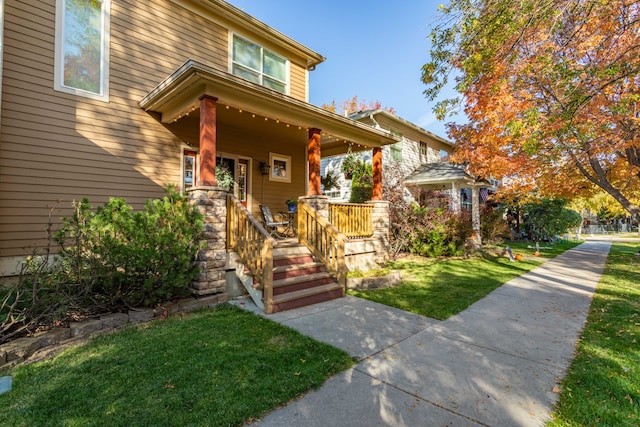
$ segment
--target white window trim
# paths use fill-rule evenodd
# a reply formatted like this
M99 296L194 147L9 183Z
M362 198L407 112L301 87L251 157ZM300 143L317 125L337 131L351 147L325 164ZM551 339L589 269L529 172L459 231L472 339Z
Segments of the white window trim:
M291 177L293 169L292 166L292 160L291 156L286 155L277 153L269 152L269 160L270 170L269 181L281 182L286 183L291 183ZM282 176L274 175L276 161L284 162L286 166L285 169L286 175Z
M199 179L199 152L198 148L195 148L186 144L182 144L180 154L180 179L179 184L181 193L185 193L187 190L185 183L184 177L185 173L185 151L195 152L195 162L194 167L193 186L191 187L196 187Z
M235 33L229 30L228 51L228 72L233 75L233 67L234 63L233 56L233 44L234 36L237 36L260 47L262 51L267 51L285 60L285 65L286 81L284 82L285 88L284 94L289 96L291 84L290 67L290 60L284 56L271 50L266 48L261 44L239 33ZM261 83L260 86L267 87L262 83L264 74L263 70L253 70L242 64L238 64L238 65L259 73ZM272 76L266 76L268 77L275 80Z
M109 62L110 54L109 50L110 42L110 4L111 0L103 0L102 7L102 49L100 62L101 72L101 79L100 83L101 93L95 93L80 89L63 85L64 73L64 57L63 53L64 39L63 34L64 24L65 6L66 0L56 0L55 47L54 84L54 90L58 91L107 102L109 101Z

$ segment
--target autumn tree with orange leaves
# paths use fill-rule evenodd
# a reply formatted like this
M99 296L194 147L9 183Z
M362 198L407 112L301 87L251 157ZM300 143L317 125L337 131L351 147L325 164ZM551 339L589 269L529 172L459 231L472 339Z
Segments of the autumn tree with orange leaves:
M437 103L436 112L443 119L462 105L469 121L465 124L449 124L449 135L459 146L453 158L458 162L468 162L472 174L501 178L514 190L541 195L567 197L593 192L597 186L610 195L636 219L640 217L640 2L624 0L452 0L450 6L440 8L440 19L432 31L431 61L423 66L423 80L427 87L425 95L433 101L444 86L453 80L460 97Z
M360 100L356 94L352 98L344 100L338 105L334 99L330 104L323 104L320 108L339 114L349 114L360 111L373 110L385 110L394 115L396 110L392 107L383 107L381 101L377 100L373 101L368 101L364 99Z

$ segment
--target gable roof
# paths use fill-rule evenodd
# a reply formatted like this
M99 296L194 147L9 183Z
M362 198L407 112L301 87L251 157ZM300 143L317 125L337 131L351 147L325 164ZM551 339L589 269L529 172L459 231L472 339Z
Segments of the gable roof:
M239 31L248 36L257 37L263 41L267 41L286 50L292 54L304 60L306 69L312 70L320 63L325 61L325 57L261 21L225 1L219 0L171 0L195 13L213 20L233 31Z
M451 163L439 162L437 163L431 163L421 166L404 179L405 184L424 186L430 186L454 183L462 183L475 186L489 187L493 185L484 179L476 179L465 171L463 167Z
M398 125L410 128L429 137L453 148L455 145L451 142L411 122L382 109L371 109L369 110L363 110L350 114L349 118L357 121L366 118L379 115L384 116L398 124Z

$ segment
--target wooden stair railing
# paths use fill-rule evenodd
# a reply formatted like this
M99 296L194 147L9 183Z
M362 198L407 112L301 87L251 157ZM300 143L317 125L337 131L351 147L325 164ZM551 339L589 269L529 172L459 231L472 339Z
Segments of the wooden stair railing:
M229 194L227 198L227 247L237 252L242 262L247 268L262 290L262 296L266 307L271 306L273 297L273 251L275 240L267 231L233 195Z
M333 275L341 286L346 290L345 236L334 226L326 220L318 215L316 211L307 203L302 200L298 200L298 235L300 243L304 244L326 267L329 272Z

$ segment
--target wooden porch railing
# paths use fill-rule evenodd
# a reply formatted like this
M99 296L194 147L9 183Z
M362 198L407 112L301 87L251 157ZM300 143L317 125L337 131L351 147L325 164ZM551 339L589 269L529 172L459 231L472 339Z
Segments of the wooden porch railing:
M366 204L342 203L329 203L329 221L337 228L348 238L358 238L371 237L373 233L373 223L372 219L373 211L373 206Z
M263 289L263 298L265 307L271 307L273 300L273 249L275 241L264 228L234 196L230 194L227 197L227 247L237 252L242 262L247 268Z
M300 243L306 245L313 254L324 264L331 274L335 276L339 284L346 289L345 236L334 226L326 220L318 215L316 211L306 202L298 200L298 235Z

